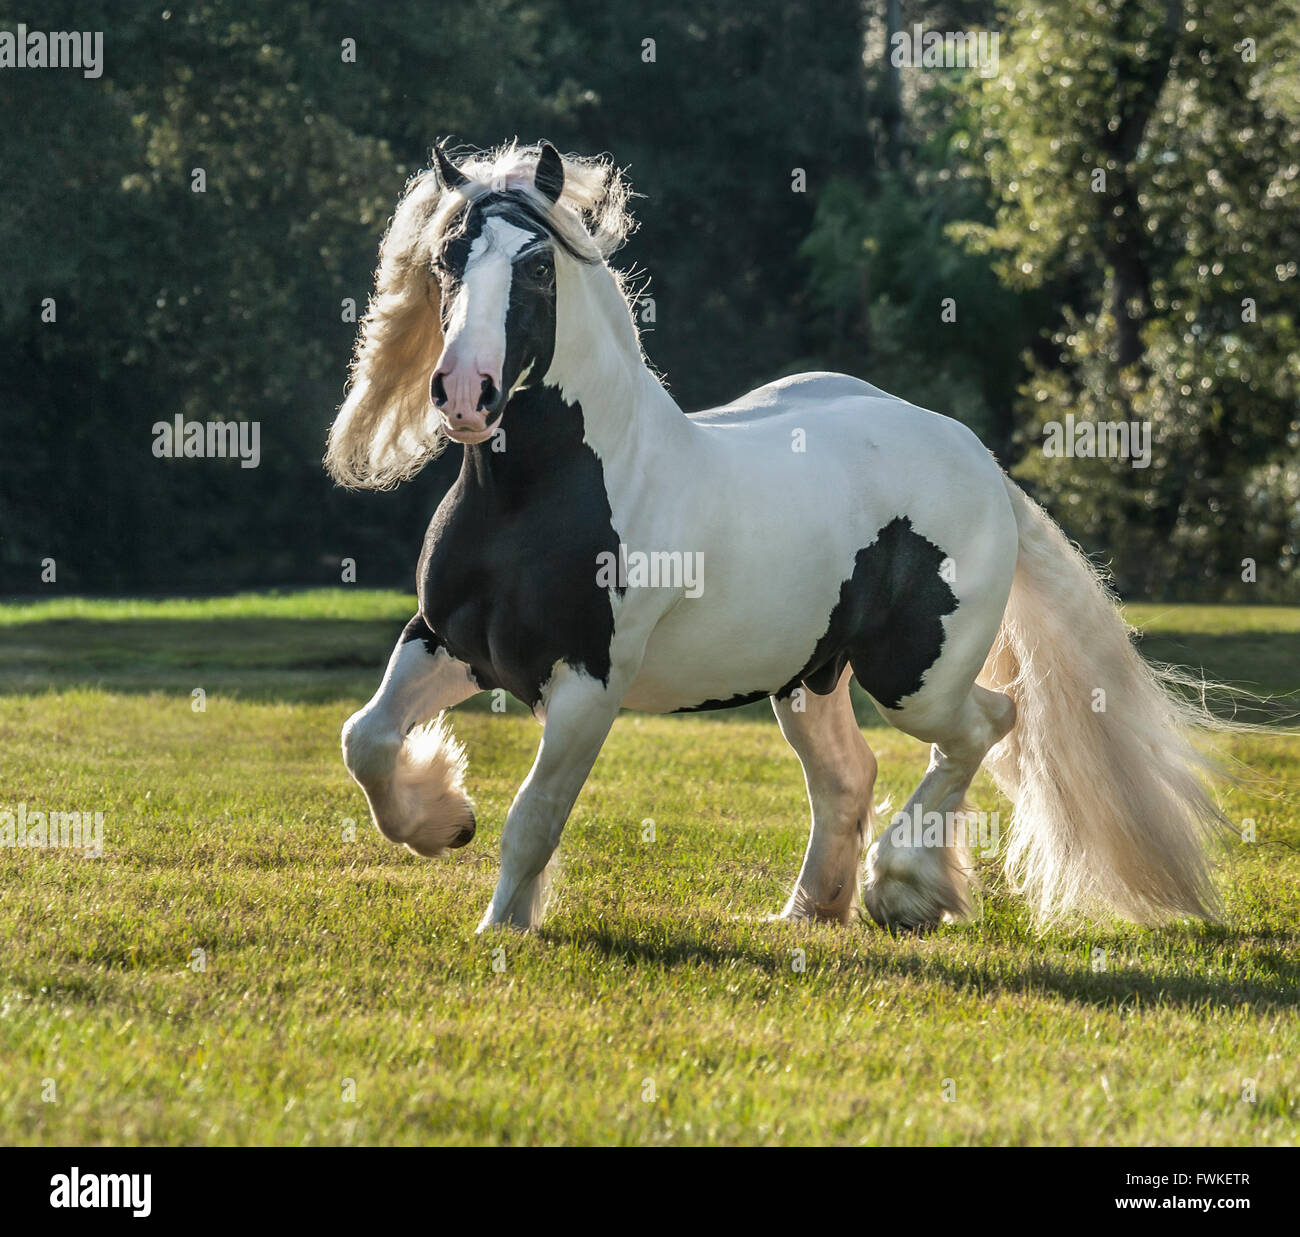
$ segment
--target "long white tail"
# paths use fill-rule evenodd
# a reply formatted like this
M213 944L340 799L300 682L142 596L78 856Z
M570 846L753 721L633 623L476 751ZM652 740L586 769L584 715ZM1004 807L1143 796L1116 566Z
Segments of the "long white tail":
M1005 863L1008 877L1045 921L1070 910L1109 911L1142 923L1176 915L1211 916L1217 907L1205 855L1206 841L1226 824L1201 778L1217 771L1216 761L1193 743L1196 734L1223 728L1196 699L1175 690L1189 681L1175 669L1149 666L1133 647L1128 629L1103 578L1046 513L1007 479L1019 532L1019 556L1008 608L980 681L1013 697L1019 711L1015 728L988 756L986 764L1014 809Z

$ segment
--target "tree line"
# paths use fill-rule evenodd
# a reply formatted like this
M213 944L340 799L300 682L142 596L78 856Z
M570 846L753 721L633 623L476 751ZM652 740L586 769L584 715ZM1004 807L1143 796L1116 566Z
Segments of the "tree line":
M456 465L452 452L392 494L346 494L331 486L319 463L387 218L405 181L443 135L467 147L546 137L567 151L608 152L630 172L641 226L621 256L649 297L641 314L648 356L685 409L708 406L799 368L841 369L966 422L1134 597L1295 600L1300 541L1300 333L1295 312L1300 232L1300 78L1294 5L1176 0L909 3L765 0L590 6L567 0L488 0L475 4L214 1L166 6L55 1L41 5L41 29L104 31L101 76L49 69L0 69L0 590L160 591L338 583L349 558L358 584L411 586L421 531ZM258 465L156 452L157 424L258 422ZM965 68L900 64L891 52L920 25L927 32L996 31L997 63ZM16 4L0 0L0 30L36 21ZM1097 454L1128 426L1125 452Z

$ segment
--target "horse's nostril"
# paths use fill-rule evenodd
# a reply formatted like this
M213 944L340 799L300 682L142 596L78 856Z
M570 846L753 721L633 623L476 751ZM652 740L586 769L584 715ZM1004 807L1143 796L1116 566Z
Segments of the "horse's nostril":
M430 393L431 399L435 406L440 408L444 406L447 400L446 392L443 380L443 375L440 370L432 376L430 384Z
M462 829L451 844L453 848L463 846L473 839L476 829L474 823Z
M498 396L498 390L492 378L485 375L482 380L480 398L477 405L478 411L490 410L494 409Z

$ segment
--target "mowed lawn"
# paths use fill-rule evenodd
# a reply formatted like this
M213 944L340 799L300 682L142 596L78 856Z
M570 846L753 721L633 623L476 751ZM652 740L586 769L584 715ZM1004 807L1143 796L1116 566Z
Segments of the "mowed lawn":
M1110 921L1037 932L986 858L978 917L922 938L894 938L867 923L848 928L770 923L797 872L808 824L801 774L765 705L722 715L620 719L566 829L552 910L540 934L473 935L495 879L501 822L541 732L521 710L457 709L454 728L468 746L480 825L475 842L446 860L422 861L379 836L339 759L339 725L370 693L413 602L398 594L338 592L150 603L60 601L0 607L0 811L102 811L105 854L0 847L0 1143L381 1144L398 1143L1293 1144L1300 1140L1300 740L1277 731L1234 739L1231 750L1256 776L1222 796L1229 818L1255 841L1232 840L1218 857L1225 920L1145 930ZM1134 607L1129 616L1149 629L1143 649L1275 695L1300 689L1300 608ZM861 717L881 762L880 794L902 803L925 767L922 746L880 726L864 701ZM973 794L976 809L1007 811L984 778Z

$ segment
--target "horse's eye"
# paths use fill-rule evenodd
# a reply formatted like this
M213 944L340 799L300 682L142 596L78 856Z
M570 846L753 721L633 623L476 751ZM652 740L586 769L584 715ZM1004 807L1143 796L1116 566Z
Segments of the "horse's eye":
M543 256L536 259L533 269L535 276L539 279L547 279L553 275L554 271L553 261L548 256Z

